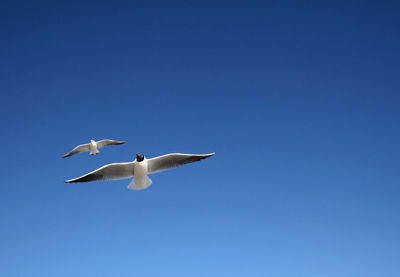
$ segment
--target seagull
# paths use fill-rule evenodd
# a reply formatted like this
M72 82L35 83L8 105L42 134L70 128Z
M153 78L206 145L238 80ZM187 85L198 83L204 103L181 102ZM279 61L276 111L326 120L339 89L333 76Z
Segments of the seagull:
M136 158L133 162L119 163L111 163L80 177L65 181L66 183L85 182L100 180L117 180L130 178L134 176L134 178L130 183L127 188L131 190L144 190L152 184L152 180L146 175L156 173L170 169L186 164L199 161L214 155L216 153L204 154L190 154L172 153L148 159L147 160L143 154L137 154Z
M100 152L97 150L105 146L112 145L118 145L126 143L127 142L122 141L118 141L107 139L106 139L98 141L90 140L90 143L86 144L83 144L79 145L63 156L63 158L64 158L83 152L90 151L90 155L96 155Z

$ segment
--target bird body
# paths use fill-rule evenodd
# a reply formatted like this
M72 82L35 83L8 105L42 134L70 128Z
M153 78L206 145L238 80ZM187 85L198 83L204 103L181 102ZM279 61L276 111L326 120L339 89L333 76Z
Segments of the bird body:
M128 186L128 189L135 190L142 190L146 188L152 184L152 180L147 176L148 172L148 164L147 159L144 158L142 161L138 162L137 161L133 163L134 178Z
M95 155L99 153L98 149L97 144L94 140L91 139L89 145L90 155Z
M82 144L77 146L68 153L63 156L63 158L64 158L83 152L90 151L90 155L97 155L99 152L98 148L99 149L105 146L114 145L118 145L126 143L127 142L122 141L118 141L107 139L102 140L98 141L97 142L91 139L89 143L87 144Z
M147 159L141 154L137 154L135 161L126 163L117 163L109 164L82 176L77 178L65 181L66 183L85 182L100 180L112 180L125 179L135 177L128 186L128 189L135 190L142 190L148 187L152 184L152 180L146 175L152 174L177 167L186 164L202 160L215 154L216 153L204 154L189 154L173 153L149 159Z

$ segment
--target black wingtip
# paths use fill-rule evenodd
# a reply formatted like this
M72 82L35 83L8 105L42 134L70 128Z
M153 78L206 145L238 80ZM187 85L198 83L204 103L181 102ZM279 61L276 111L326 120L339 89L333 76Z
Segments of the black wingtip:
M198 159L199 161L210 157L214 155L215 153L216 152L213 153L205 154Z

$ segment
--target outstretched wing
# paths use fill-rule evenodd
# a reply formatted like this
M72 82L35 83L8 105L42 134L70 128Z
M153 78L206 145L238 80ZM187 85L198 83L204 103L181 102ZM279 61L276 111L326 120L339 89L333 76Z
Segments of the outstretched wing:
M113 180L124 179L129 178L134 176L134 165L133 167L134 162L130 162L126 163L114 163L106 165L98 169L80 177L73 179L64 181L67 183L82 182L87 182L99 180Z
M170 169L186 164L199 161L203 159L208 158L216 153L204 154L190 154L172 153L174 154L169 154L153 158L147 161L148 165L148 173L155 173Z
M126 143L127 142L122 141L118 141L107 139L103 139L105 140L101 140L96 143L98 148L99 148L110 145L118 145Z
M82 144L76 147L68 153L63 156L63 158L65 158L76 154L79 153L91 150L89 148L89 144Z

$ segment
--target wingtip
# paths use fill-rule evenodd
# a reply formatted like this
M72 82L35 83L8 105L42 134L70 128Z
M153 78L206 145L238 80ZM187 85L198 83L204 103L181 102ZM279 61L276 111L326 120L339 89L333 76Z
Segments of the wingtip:
M215 153L214 151L213 153L205 154L202 155L202 159L208 158L214 155Z

